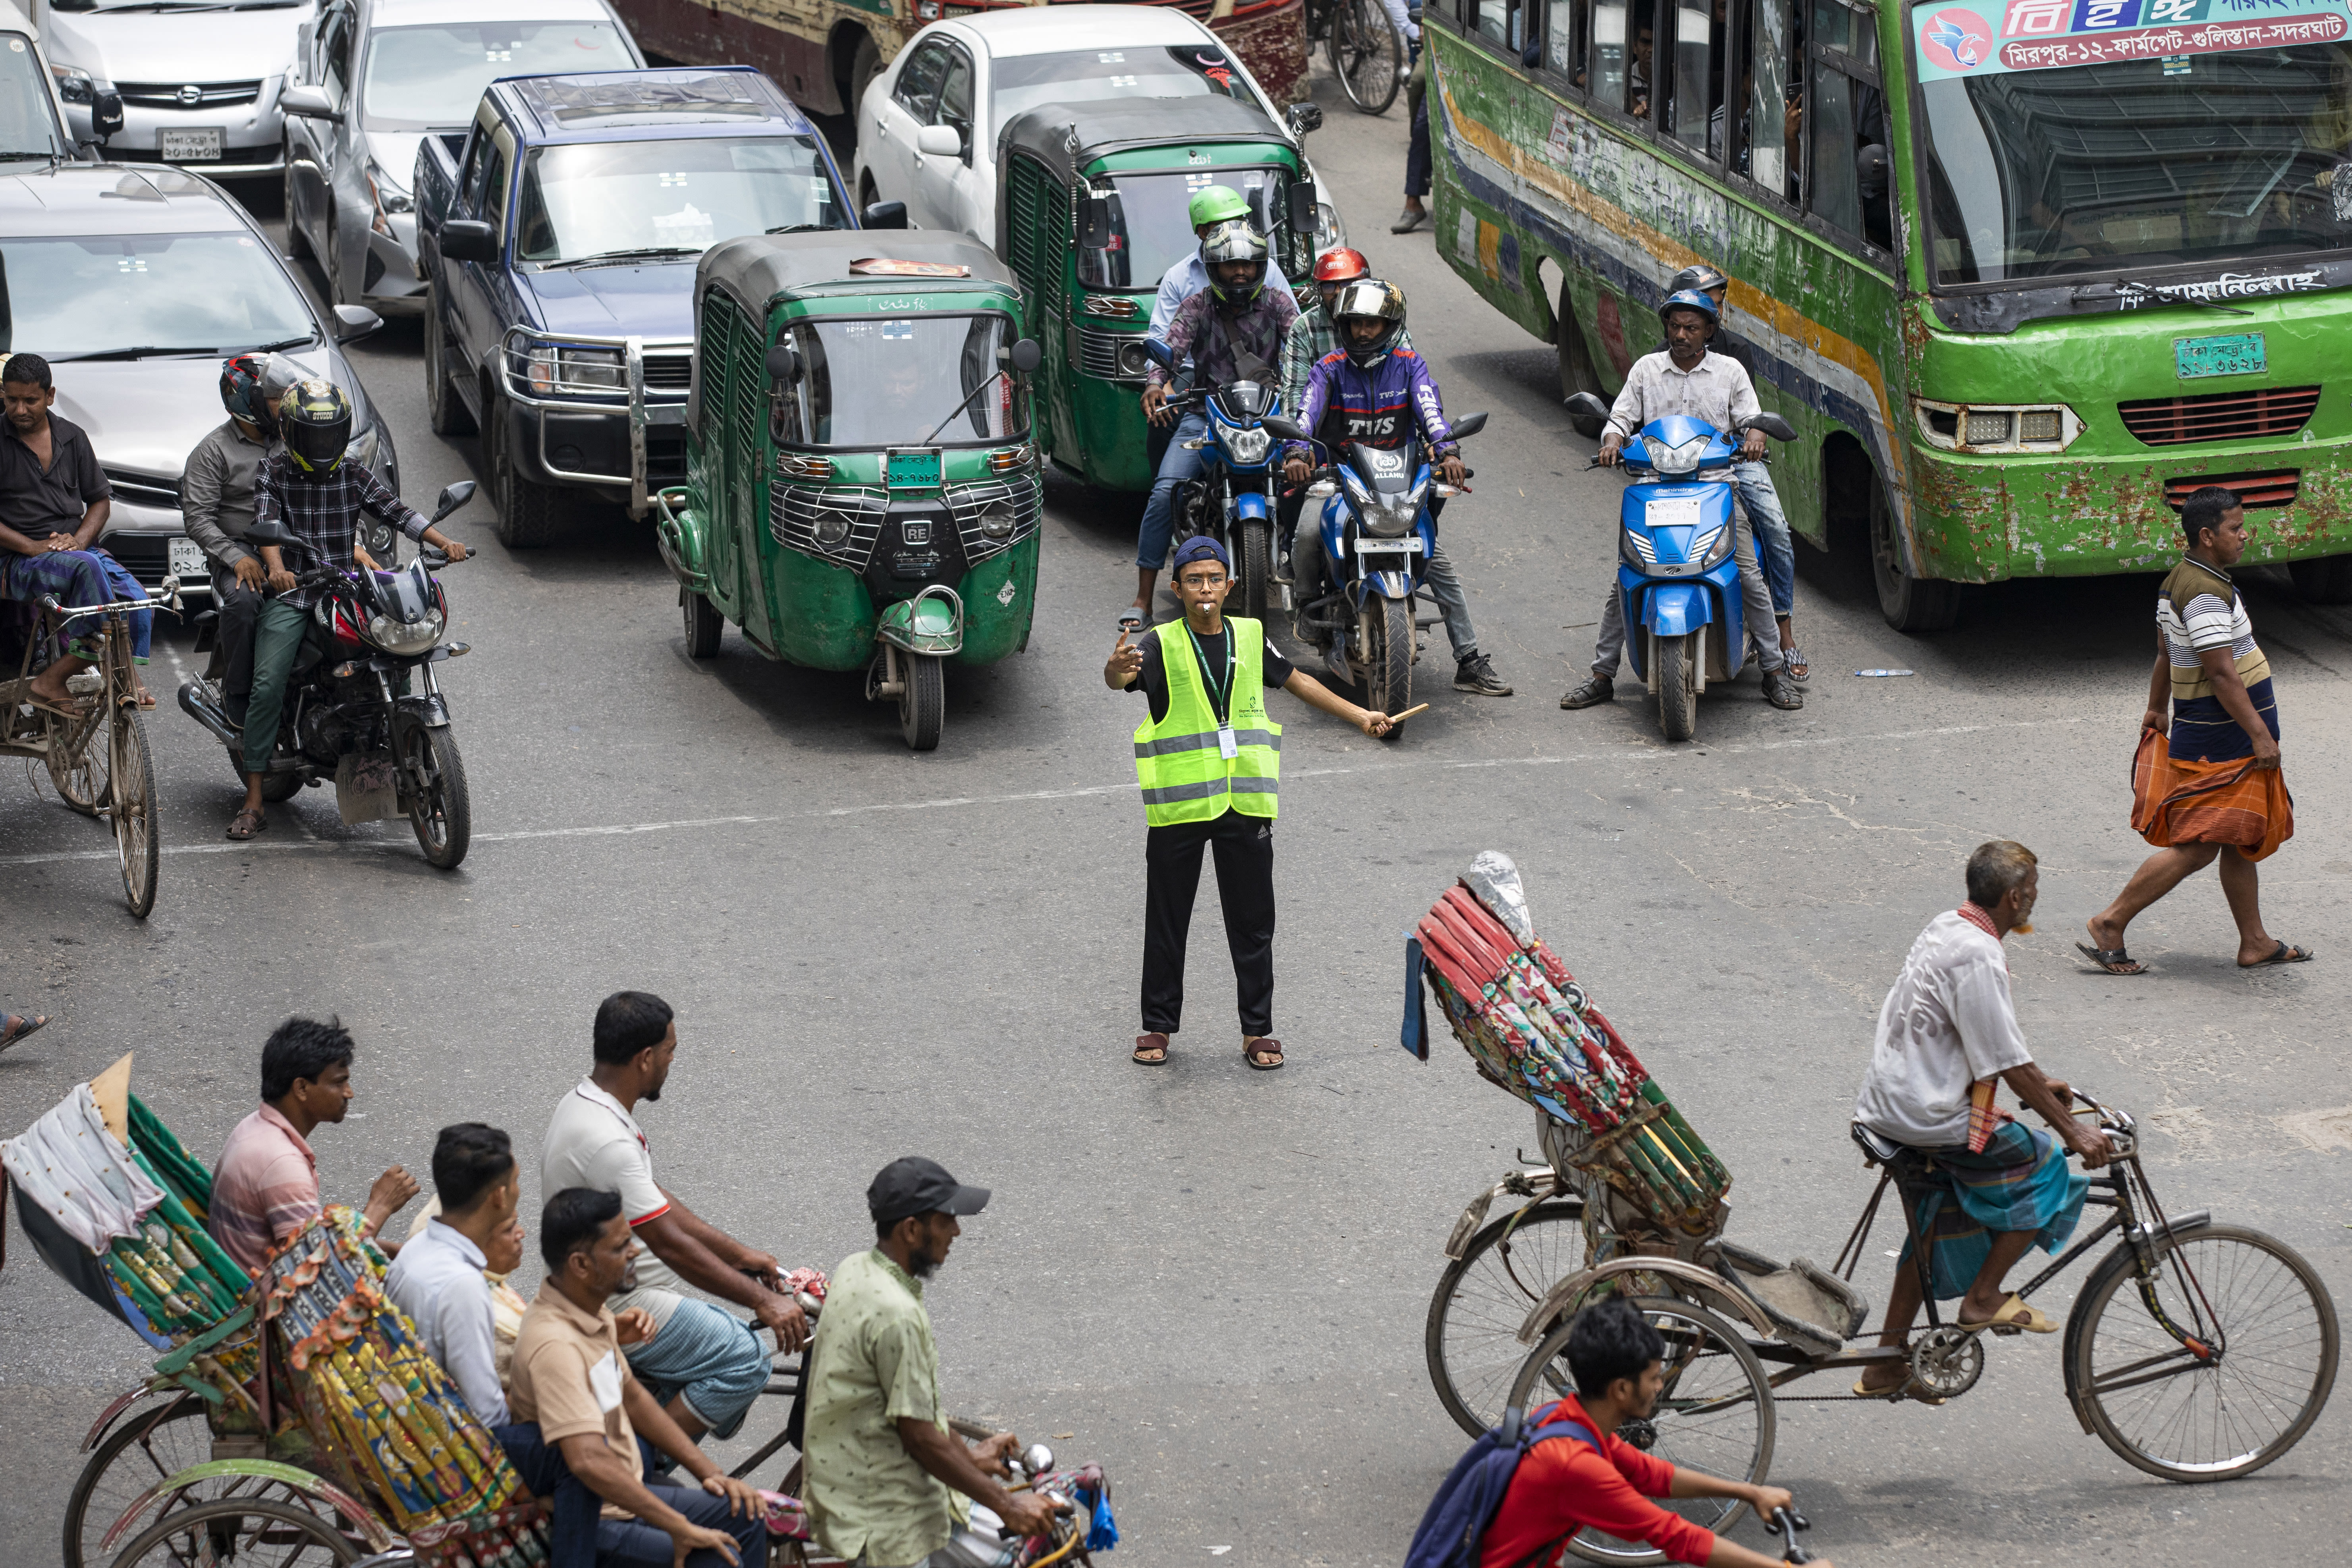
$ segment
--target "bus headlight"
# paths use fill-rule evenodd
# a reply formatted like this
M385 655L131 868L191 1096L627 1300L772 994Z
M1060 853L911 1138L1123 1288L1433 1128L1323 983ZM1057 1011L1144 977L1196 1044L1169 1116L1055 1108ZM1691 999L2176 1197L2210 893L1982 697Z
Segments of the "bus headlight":
M1921 398L1914 399L1917 430L1925 442L1937 449L1967 453L2055 453L2064 451L2081 433L2084 426L2070 406L2063 404L2024 405L1990 405L1938 402Z

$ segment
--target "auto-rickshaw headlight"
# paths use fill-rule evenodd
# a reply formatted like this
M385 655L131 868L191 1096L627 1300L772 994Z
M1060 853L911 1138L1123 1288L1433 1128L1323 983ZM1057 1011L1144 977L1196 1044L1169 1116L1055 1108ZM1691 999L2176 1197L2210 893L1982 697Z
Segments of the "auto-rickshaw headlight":
M1009 537L1017 524L1017 515L1013 506L1004 500L991 505L982 511L978 520L978 526L983 535L991 540L1001 541Z
M1131 376L1143 376L1149 372L1150 362L1140 342L1130 342L1120 344L1118 353L1118 362L1121 374Z
M828 549L837 548L848 539L851 530L851 518L846 514L835 509L816 511L813 526L814 536L819 544Z

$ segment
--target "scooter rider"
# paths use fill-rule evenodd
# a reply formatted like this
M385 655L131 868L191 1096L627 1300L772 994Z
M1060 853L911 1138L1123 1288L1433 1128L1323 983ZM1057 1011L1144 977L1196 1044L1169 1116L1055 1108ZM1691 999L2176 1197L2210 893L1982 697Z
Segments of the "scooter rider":
M1792 626L1795 566L1791 536L1767 468L1759 462L1741 461L1732 467L1732 484L1750 523L1760 564L1771 595L1784 665L1791 679L1802 685L1810 680L1810 666L1796 644ZM1759 370L1748 347L1722 335L1719 320L1731 279L1714 267L1701 263L1683 268L1667 283L1668 295L1692 289L1708 295L1717 308L1718 324L1706 342L1708 352L1734 360L1754 383ZM1670 346L1662 340L1657 352L1664 352Z
M231 721L243 724L252 686L254 633L264 600L267 573L257 551L242 541L254 520L255 490L259 467L278 444L273 401L301 377L298 368L275 354L241 354L223 362L218 391L228 418L199 442L185 460L180 492L184 531L206 554L214 569L215 634L224 707Z
M1654 420L1678 414L1705 422L1728 436L1738 422L1762 412L1748 374L1733 360L1706 349L1717 315L1714 300L1703 291L1686 290L1670 296L1660 311L1667 331L1668 350L1645 356L1633 367L1612 408L1597 460L1604 466L1617 466L1624 441ZM1590 677L1561 698L1562 709L1580 709L1609 701L1626 637L1622 592L1612 575ZM1750 524L1745 515L1735 512L1734 546L1747 624L1759 626L1770 620L1771 600L1757 562ZM1803 706L1802 691L1786 671L1780 647L1758 643L1765 698L1776 708L1796 710ZM1765 437L1751 428L1738 449L1741 463L1759 468Z
M331 382L313 378L299 381L285 392L275 409L282 447L260 463L256 478L255 522L278 522L296 537L299 563L306 569L326 566L351 573L361 567L356 533L363 512L446 552L452 563L465 560L468 552L463 544L442 534L366 468L346 458L353 411L347 395ZM267 826L261 786L279 733L285 689L323 589L299 586L280 546L264 544L261 552L271 598L257 617L249 714L241 732L248 790L226 833L231 839L249 839Z
M1328 449L1356 442L1381 448L1397 448L1417 431L1445 485L1461 489L1466 475L1428 365L1404 343L1406 304L1401 289L1375 279L1346 284L1328 308L1344 345L1316 362L1295 418ZM1440 539L1426 565L1425 581L1440 608L1457 663L1454 689L1484 696L1507 697L1514 689L1495 672L1489 658L1479 651L1462 585ZM1321 595L1324 565L1319 530L1301 529L1290 556L1298 605L1305 606ZM1286 461L1285 482L1296 488L1307 481L1312 468L1308 446L1293 443ZM1427 504L1433 530L1444 501L1433 494Z
M1302 407L1314 364L1342 346L1329 308L1344 285L1371 277L1368 258L1351 247L1338 247L1319 257L1314 270L1315 298L1286 331L1280 363L1280 407L1286 416L1296 419ZM1292 485L1282 491L1276 501L1276 573L1287 581L1291 549L1305 497L1302 489ZM1410 334L1400 332L1398 346L1411 349Z

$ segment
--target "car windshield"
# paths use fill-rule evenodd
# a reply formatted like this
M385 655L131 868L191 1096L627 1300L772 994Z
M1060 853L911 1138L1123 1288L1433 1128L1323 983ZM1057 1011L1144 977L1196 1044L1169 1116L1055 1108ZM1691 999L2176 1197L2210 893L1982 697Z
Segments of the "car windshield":
M814 142L804 136L768 136L544 146L534 151L525 167L520 198L518 255L521 260L547 263L668 251L692 255L727 238L804 228L847 227Z
M1936 15L1920 37L1928 136L1927 209L1932 231L1934 279L1940 284L1990 282L2205 261L2244 260L2336 249L2352 241L2352 184L2339 195L2329 188L2352 155L2352 56L2338 43L2130 58L2044 68L1997 68L2014 59L2084 57L2086 37L2060 37L2044 46L1997 45L1954 19L1975 16L1950 9ZM2209 30L2200 25L2175 33L2175 42L2195 42ZM1968 74L1937 74L1938 45L1943 54Z
M1216 47L1196 47L1093 49L998 58L992 63L992 124L1002 127L1015 116L1042 105L1126 98L1231 97L1252 101L1245 83Z
M1213 168L1176 173L1114 175L1108 179L1110 216L1108 246L1078 250L1078 278L1083 286L1097 289L1154 289L1168 268L1197 249L1199 242L1189 219L1190 202L1194 194L1213 182L1238 190L1252 208L1252 222L1261 234L1272 233L1274 218L1286 212L1286 175L1278 169ZM1096 192L1104 193L1106 182L1099 177L1092 183Z
M798 447L871 447L921 444L953 414L937 437L940 444L1017 439L1026 432L1025 403L1008 374L957 408L1001 367L998 351L1011 347L1010 322L1002 314L925 315L908 318L803 321L786 328L787 339L799 353L803 367L798 382L784 388L779 413L779 440Z
M268 343L310 341L317 331L312 316L284 270L261 243L247 233L156 236L0 238L14 349L59 360L133 351L229 353Z
M37 59L23 36L7 35L5 48L0 48L0 157L66 157L71 151L65 145Z
M452 24L378 30L371 37L362 87L362 111L367 130L394 131L462 126L472 117L486 87L497 77L629 68L635 64L616 28L604 22L492 23L478 25Z

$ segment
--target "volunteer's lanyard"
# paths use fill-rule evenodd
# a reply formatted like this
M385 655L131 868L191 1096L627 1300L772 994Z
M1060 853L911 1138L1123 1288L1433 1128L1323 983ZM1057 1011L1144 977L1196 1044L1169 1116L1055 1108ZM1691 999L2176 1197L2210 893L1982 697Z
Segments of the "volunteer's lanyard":
M1218 723L1217 734L1221 756L1228 761L1238 755L1237 739L1233 729L1230 717L1235 663L1234 636L1229 623L1225 626L1223 638L1226 655L1224 678L1221 687L1210 668L1210 663L1198 636L1187 620L1186 629Z

